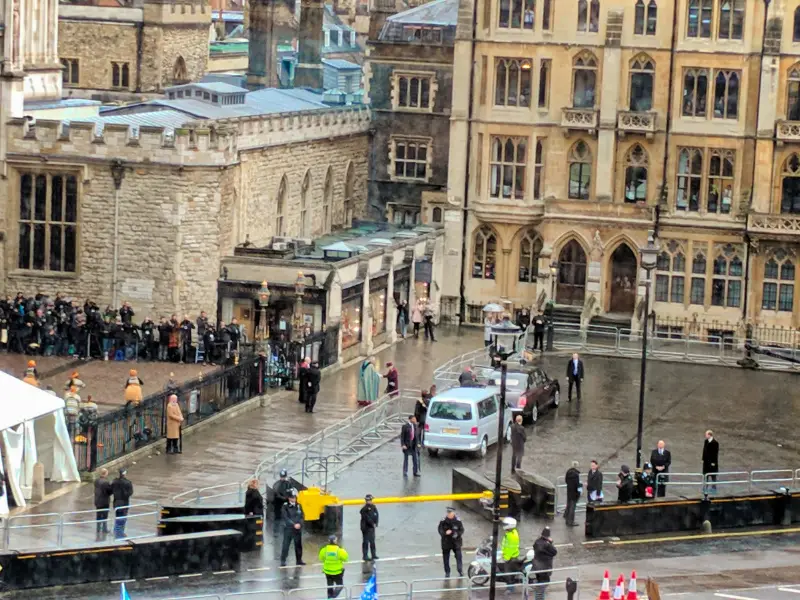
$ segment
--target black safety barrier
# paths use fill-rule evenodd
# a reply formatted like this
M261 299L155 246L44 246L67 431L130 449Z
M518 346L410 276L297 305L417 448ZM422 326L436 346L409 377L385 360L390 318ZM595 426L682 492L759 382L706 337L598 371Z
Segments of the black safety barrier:
M162 505L160 515L160 519L166 519L204 515L244 514L244 503L242 502L240 508L231 503L226 504L208 505L190 504L168 505Z
M554 518L556 507L556 489L552 482L545 478L518 468L513 476L519 484L521 492L520 498L521 510L526 513L539 517Z
M623 536L701 530L704 522L709 521L713 530L758 526L774 526L787 525L800 522L800 491L779 490L765 493L677 500L665 499L632 502L623 504L609 503L587 503L585 532L587 537Z
M158 535L162 536L231 530L239 531L242 535L240 539L240 551L247 552L258 550L263 544L263 516L246 516L242 514L232 514L200 514L160 519L158 526Z
M485 475L466 468L457 468L452 470L452 494L471 493L477 493L494 489L494 482ZM519 483L508 478L502 480L500 511L501 516L511 516L517 518L521 515L521 491ZM482 516L488 520L492 520L492 512L488 508L485 502L481 500L457 501L468 509Z
M240 532L231 530L215 532L168 536L99 544L89 548L52 550L33 552L5 552L0 555L0 590L10 590L80 584L213 571L236 570L240 564Z

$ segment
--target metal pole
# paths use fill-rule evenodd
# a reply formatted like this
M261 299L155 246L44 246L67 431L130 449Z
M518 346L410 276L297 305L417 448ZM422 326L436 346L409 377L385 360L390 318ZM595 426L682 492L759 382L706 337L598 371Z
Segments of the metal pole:
M638 418L637 441L636 469L641 468L642 460L643 424L645 400L646 371L647 357L648 326L649 318L649 306L651 279L651 270L646 270L646 285L644 319L644 325L642 339L642 350L641 365L640 384L639 407Z
M500 397L497 452L493 509L492 542L492 549L490 579L489 600L495 600L496 592L497 559L500 513L500 505L502 470L504 425L507 367L507 362L502 359L501 366L501 376Z

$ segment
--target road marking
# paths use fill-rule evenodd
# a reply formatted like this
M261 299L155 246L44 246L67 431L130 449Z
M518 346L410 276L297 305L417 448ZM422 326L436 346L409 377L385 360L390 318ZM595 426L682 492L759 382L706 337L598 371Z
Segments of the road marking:
M428 558L432 556L430 555L414 555L410 556L402 557L405 559L410 559L408 560L415 559Z
M778 590L784 592L788 592L793 593L800 594L800 589L784 587L779 587Z
M149 581L169 580L169 576L159 576L161 577L157 577L145 578L145 581L151 582Z
M759 600L752 597L741 596L729 594L721 593L714 593L714 596L725 598L733 600Z
M566 543L562 544L557 544L553 546L556 548L566 548L573 547L573 544L571 543Z
M237 572L234 570L225 570L227 571L221 571L211 573L214 575L218 575L233 574Z
M800 526L794 528L778 529L759 531L722 533L702 534L676 536L661 538L653 538L613 541L607 542L611 545L624 545L654 543L660 543L674 541L692 541L708 539L716 539L738 537L754 537L766 535L785 534L800 533Z
M260 567L256 568L248 568L247 570L248 572L267 571L271 570L271 568L269 567Z
M203 573L194 573L190 574L186 574L178 575L179 578L190 578L199 577L203 576Z
M113 585L125 583L132 583L137 581L134 579L127 579L125 580L115 580L111 581L112 586Z
M593 540L591 541L586 541L582 542L582 545L586 546L591 545L603 544L606 542L603 540Z

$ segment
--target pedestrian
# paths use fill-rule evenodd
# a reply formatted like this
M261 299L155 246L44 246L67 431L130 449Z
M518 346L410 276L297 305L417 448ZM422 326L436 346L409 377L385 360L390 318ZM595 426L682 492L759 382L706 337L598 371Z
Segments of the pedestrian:
M643 500L652 499L654 496L655 485L656 483L652 465L646 462L643 466L643 471L636 476L636 485L634 491L634 498Z
M450 577L450 557L451 551L455 556L456 566L459 576L463 576L463 564L462 549L464 529L463 524L456 514L454 507L448 507L446 515L440 522L438 526L438 532L441 538L441 546L443 554L443 561L445 577Z
M287 502L292 485L288 477L288 473L286 469L282 469L279 475L279 479L273 486L273 498L272 502L273 506L273 515L276 526L280 522L282 509L283 505Z
M36 387L40 387L39 381L39 377L37 368L35 360L29 360L22 380L27 383Z
M387 386L385 392L387 394L391 397L396 397L399 393L399 375L397 369L392 362L387 362L386 367L387 365L388 370L384 376L387 380Z
M421 394L415 405L414 414L418 427L418 432L424 432L424 426L431 397L431 392L424 390L422 390Z
M305 357L299 366L297 375L299 391L298 402L306 406L306 412L308 412L307 393L308 388L307 383L308 370L310 366L310 360Z
M717 489L716 485L719 468L718 459L719 461L719 443L715 438L712 430L705 431L705 438L702 455L704 482L704 493L716 493Z
M379 513L377 508L373 502L373 495L368 493L365 497L365 504L360 511L360 526L362 534L362 558L364 561L377 560L375 535L375 531L379 522ZM368 557L371 551L371 559Z
M167 437L166 450L166 454L178 454L182 453L182 434L181 429L184 418L179 404L177 395L173 394L169 396L167 408L167 428L166 439Z
M494 319L487 313L484 320L484 346L487 348L491 346L493 337L492 332L492 328L495 323Z
M554 545L549 527L544 527L539 537L534 543L533 547L534 553L533 566L533 571L536 576L536 584L534 594L535 600L544 600L547 585L550 581L552 573L554 559L557 555L557 550Z
M531 321L530 313L527 308L522 308L517 317L517 324L524 334L530 325Z
M158 341L155 334L156 330L156 325L148 315L143 321L140 327L142 333L143 355L148 360L155 360L158 356Z
M408 319L409 317L407 304L405 300L401 300L397 306L397 326L400 334L402 338L406 338Z
M85 383L81 380L78 371L73 371L69 379L65 382L64 390L67 391L74 386L77 390L81 390L85 387Z
M143 382L134 368L129 371L129 376L126 381L124 391L124 399L126 403L130 403L137 407L140 404L143 398L142 388Z
M363 361L361 366L357 390L357 401L359 406L367 406L378 399L381 378L376 369L376 360L373 355Z
M467 365L459 376L459 387L473 387L476 383L476 379L473 371L471 366Z
M413 474L416 478L420 476L419 467L419 462L417 450L418 440L415 415L410 415L407 423L402 426L401 433L401 446L404 454L403 467L403 476L407 477L408 460L410 455L413 463Z
M566 375L569 384L568 389L568 400L572 400L572 394L573 386L575 386L577 394L578 401L581 401L581 385L585 374L583 361L579 357L578 353L573 353L572 357L567 364Z
M327 586L327 597L330 599L338 597L343 588L344 565L348 562L349 558L348 554L345 549L339 546L336 535L330 535L328 539L328 545L322 547L319 553L319 559L322 563L323 572L326 578Z
M511 473L515 473L517 469L521 469L521 464L524 453L524 447L527 440L527 435L523 423L523 418L521 414L517 414L511 427L511 444L512 448Z
M669 479L668 475L671 462L671 455L670 451L665 449L665 441L659 440L657 444L657 448L651 452L650 461L654 468L656 477L656 497L665 497L666 489L666 485Z
M96 542L104 541L108 533L108 516L112 493L112 486L108 479L108 470L102 467L99 471L99 476L94 483L94 504L96 511Z
M306 413L313 413L319 391L320 390L321 374L318 363L314 362L308 367L306 375Z
M546 324L544 314L540 310L533 320L534 334L534 339L533 350L535 351L537 347L544 353L544 348L543 343L544 339L545 325Z
M183 321L179 324L181 343L179 350L180 360L181 363L188 362L193 362L193 357L191 356L192 342L192 330L195 329L195 324L190 320L189 315L185 315Z
M302 559L302 528L304 521L304 515L301 507L297 502L297 491L292 487L288 492L288 501L283 505L281 514L284 527L284 533L281 554L281 566L286 566L286 562L288 555L290 546L294 544L295 557L297 565L305 565Z
M119 470L119 476L111 482L111 486L113 498L114 514L114 531L115 539L119 540L125 537L125 531L130 502L130 500L134 493L134 488L132 483L127 477L127 470L124 468Z
M258 488L259 483L258 479L254 478L249 481L245 496L245 502L244 511L246 516L254 516L263 517L264 511L264 502L263 497Z
M579 464L577 461L573 461L570 468L566 471L565 478L567 493L567 502L564 517L568 526L578 526L575 522L575 513L577 504L581 494L580 473L578 469Z
M417 338L419 337L419 331L423 318L419 300L415 305L415 306L412 312L411 318L413 325L413 329L414 337Z
M432 342L436 341L434 334L434 310L432 304L428 301L425 305L423 311L424 323L425 337L426 341L429 337Z
M603 475L599 468L598 463L595 459L590 462L590 469L587 475L587 488L588 500L594 502L603 502Z
M68 392L64 394L65 410L68 424L73 428L79 413L79 407L81 399L75 386L71 386Z
M616 485L618 489L618 494L617 503L627 503L632 499L634 487L633 480L630 469L627 465L622 465L619 473L618 474L618 479Z
M166 317L162 316L158 326L158 361L167 361L169 357L169 352L170 336L172 332L172 326L168 321Z

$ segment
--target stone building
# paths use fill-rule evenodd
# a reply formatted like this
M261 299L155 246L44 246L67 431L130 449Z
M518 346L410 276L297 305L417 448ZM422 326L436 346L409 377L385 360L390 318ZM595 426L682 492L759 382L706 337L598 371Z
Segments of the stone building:
M772 0L766 14L763 0L474 0L461 0L457 33L446 211L447 244L444 292L469 320L479 321L481 304L505 298L519 309L554 300L559 318L614 322L638 330L644 313L645 273L640 267L640 249L654 229L660 249L653 277L652 310L661 331L731 334L745 322L796 327L800 324L800 295L796 294L800 219L800 1ZM426 206L428 220L439 206ZM473 38L473 7L477 16Z
M451 96L453 85L453 50L458 12L458 0L434 0L426 4L395 14L395 2L378 2L372 9L366 68L367 91L373 112L375 130L369 193L371 211L396 223L419 223L423 192L438 192L443 196L447 186ZM442 222L442 210L438 209L431 222Z
M124 5L107 6L100 0L89 0L76 3L61 3L59 7L58 28L58 54L63 66L63 84L69 98L128 99L134 94L162 92L166 87L199 79L207 71L212 8L205 0L135 0Z

